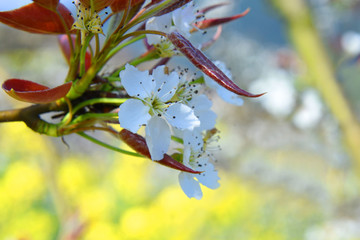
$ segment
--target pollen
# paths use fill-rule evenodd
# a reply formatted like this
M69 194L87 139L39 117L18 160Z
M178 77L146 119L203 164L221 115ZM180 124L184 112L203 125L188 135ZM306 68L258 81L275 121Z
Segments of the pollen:
M101 19L97 12L88 7L83 6L81 3L75 4L77 3L73 2L77 9L77 15L76 13L77 18L76 22L72 25L72 29L77 29L81 31L82 39L82 43L83 43L85 39L84 39L89 33L98 34L104 34L102 28L102 24Z

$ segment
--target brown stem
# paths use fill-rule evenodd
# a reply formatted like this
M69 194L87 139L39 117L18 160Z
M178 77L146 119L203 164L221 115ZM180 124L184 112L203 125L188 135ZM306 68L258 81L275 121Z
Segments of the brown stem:
M53 102L53 103L33 105L25 108L19 109L15 109L0 111L0 122L11 122L22 121L30 128L34 131L39 133L44 134L51 136L59 136L58 127L57 125L49 123L41 119L39 115L43 113L54 111L59 111L66 110L67 106L65 102Z

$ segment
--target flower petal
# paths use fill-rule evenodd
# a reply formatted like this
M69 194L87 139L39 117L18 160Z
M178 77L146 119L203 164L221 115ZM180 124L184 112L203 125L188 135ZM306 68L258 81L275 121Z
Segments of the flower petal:
M166 14L164 15L150 18L146 23L146 30L153 30L169 33L169 32L171 25L171 14ZM164 40L166 39L162 36L152 34L148 34L147 36L147 40L150 45L155 45L161 43L162 40Z
M146 142L150 152L151 158L153 160L160 160L164 158L164 155L168 150L170 144L171 136L170 128L164 119L157 117L152 117L148 122L146 128L145 127L146 137L145 135Z
M147 123L147 122L151 117L149 113L150 108L142 103L142 101L135 99L130 99L121 104L120 109L118 113L120 125L123 128L127 129L135 134L141 126Z
M195 116L194 112L190 107L180 103L175 103L168 107L165 113L165 116L169 123L173 126L180 129L185 129L192 130L196 127L200 127L200 120Z
M152 77L147 71L141 71L139 70L135 67L129 64L126 64L125 69L126 70L121 71L120 74L121 82L129 95L134 97L143 98L149 97L151 96L151 92L154 90L155 86L155 82Z
M214 128L216 121L216 119L217 115L210 109L212 105L212 102L204 95L200 95L192 98L188 103L189 106L193 109L196 116L200 121L200 125L199 129L202 130L208 130Z
M199 183L194 179L193 174L185 173L186 172L181 172L178 177L180 185L184 193L190 198L194 197L195 198L199 200L201 199L203 195Z
M197 127L196 130L193 131L185 130L183 135L184 147L184 156L185 158L185 149L189 148L192 149L193 152L200 152L202 147L203 147L204 142L202 136L201 131L197 130L199 129ZM186 156L189 160L190 156ZM185 160L184 161L185 163Z
M193 28L192 23L196 21L195 11L192 3L187 4L181 8L179 8L172 12L172 19L176 28L179 32L183 34L187 37L191 37L190 30Z
M213 164L212 164L208 162L208 158L204 157L202 158L200 158L197 160L199 165L201 165L201 166L196 168L197 171L202 171L202 173L198 174L195 175L195 176L201 184L211 189L215 189L219 187L220 185L218 181L220 178L218 177L218 173L214 168Z
M210 110L208 111L202 111L196 112L195 111L196 115L200 121L200 125L199 130L209 130L214 128L216 123L216 119L217 117L216 113Z
M188 102L188 104L191 108L196 109L193 111L200 110L206 110L210 109L212 105L212 101L205 95L198 95L194 97Z
M244 102L244 101L241 97L234 93L227 90L228 89L222 88L217 88L217 93L221 98L222 99L226 102L237 106L242 106Z
M153 74L152 74L155 80L156 84L155 90L156 88L158 99L159 97L162 102L166 102L168 101L173 97L176 92L177 87L179 83L179 77L177 73L176 72L172 72L168 75L164 73L165 67L166 66L160 66L155 69L154 68Z

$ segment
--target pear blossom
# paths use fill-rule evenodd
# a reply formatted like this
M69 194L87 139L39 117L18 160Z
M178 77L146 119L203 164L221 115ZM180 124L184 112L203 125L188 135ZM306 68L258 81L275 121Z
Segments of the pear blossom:
M242 98L238 95L226 89L211 79L211 78L204 74L204 79L207 86L215 90L219 96L220 97L225 101L229 103L234 105L241 106L244 102ZM215 61L214 63L225 75L231 79L232 79L232 75L230 71L223 62L219 61Z
M195 84L196 77L196 73L190 73L188 69L186 68L178 74L182 77L179 79L178 92L177 97L193 109L195 114L200 121L200 126L195 130L200 130L200 131L213 129L215 126L217 114L211 110L212 102L206 95L200 93L205 86L202 84Z
M192 130L200 125L200 121L195 115L193 109L183 103L171 101L176 92L178 84L179 78L176 72L173 72L168 75L164 73L164 66L156 67L151 76L147 71L143 72L131 65L127 64L124 70L120 72L121 82L128 94L134 98L126 100L121 106L118 113L120 126L132 132L136 133L141 126L145 125L146 140L152 160L161 160L169 148L171 137L171 131L170 126L183 130Z
M209 162L209 155L206 150L206 142L205 144L200 131L184 131L184 136L183 138L184 142L183 165L190 167L196 171L202 171L198 174L193 174L185 172L181 172L178 177L180 186L184 192L189 198L193 197L197 199L202 199L202 191L200 185L201 184L211 189L217 189L220 185L218 182L219 179L217 171L214 169L214 165Z
M212 103L207 96L202 94L203 95L198 95L192 98L187 104L189 106L193 109L196 116L200 121L200 126L195 129L202 131L203 130L209 130L214 128L215 126L217 114L211 110Z
M163 32L168 34L174 31L176 31L180 33L188 38L191 36L190 32L194 27L193 23L195 22L198 16L191 1L185 5L183 7L179 8L172 12L159 16L150 18L146 23L145 30L154 30ZM150 34L146 36L148 43L157 47L160 51L162 57L168 57L173 55L175 51L175 47L167 39L161 36Z
M188 38L191 36L190 32L194 27L193 22L194 24L198 16L194 8L194 4L191 2L188 3L181 8L177 9L176 10L172 12L172 17L173 25L174 25L173 29L177 31L183 35Z

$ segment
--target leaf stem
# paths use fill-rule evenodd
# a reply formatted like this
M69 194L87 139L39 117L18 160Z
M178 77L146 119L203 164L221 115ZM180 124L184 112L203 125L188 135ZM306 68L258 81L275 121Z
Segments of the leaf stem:
M93 36L93 34L89 34L86 38L83 45L82 44L80 55L80 71L79 75L82 76L83 76L85 72L86 58L86 52L90 42Z
M126 101L128 99L124 98L94 98L96 99L92 99L82 102L74 107L72 111L69 111L64 118L63 117L62 123L69 123L69 121L71 121L72 116L79 110L84 107L89 105L100 104L98 103L106 104L119 105Z
M92 137L87 134L83 132L78 132L77 134L86 139L96 144L108 149L125 154L132 156L139 157L143 157L141 158L145 157L137 153L132 152L122 149L112 146L97 139Z

